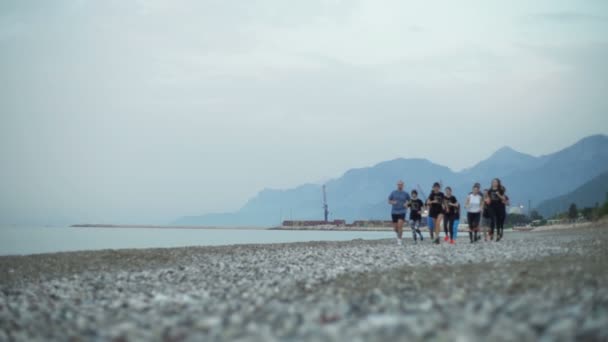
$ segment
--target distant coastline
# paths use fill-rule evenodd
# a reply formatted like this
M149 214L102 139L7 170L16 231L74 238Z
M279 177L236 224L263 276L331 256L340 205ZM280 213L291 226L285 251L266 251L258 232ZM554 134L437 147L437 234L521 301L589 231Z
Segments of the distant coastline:
M207 229L228 230L232 229L247 230L266 230L270 228L266 227L232 227L210 226L199 226L177 225L150 225L136 224L138 225L130 224L74 224L69 227L76 228L143 228L166 229Z
M371 231L392 231L394 228L387 226L338 226L334 225L300 226L286 226L264 227L252 227L254 226L236 227L208 226L169 225L149 225L109 224L74 224L69 227L76 228L132 228L175 229L189 229L212 230L271 230L294 231ZM459 228L459 232L468 232L468 227L462 223ZM422 230L427 231L428 227L423 227ZM409 227L406 226L404 230L409 231Z
M251 226L237 227L207 226L175 225L154 225L132 224L93 224L86 223L82 224L74 224L69 226L72 228L137 228L170 229L189 229L212 230L230 230L234 229L241 230L279 230L316 231L392 231L391 227L382 226L374 227L370 226L366 227L338 226L302 226L292 227L286 226L264 227L255 227Z
M371 226L367 227L340 226L279 226L275 227L269 228L269 230L278 230L301 231L392 231L394 228L382 226L374 227Z

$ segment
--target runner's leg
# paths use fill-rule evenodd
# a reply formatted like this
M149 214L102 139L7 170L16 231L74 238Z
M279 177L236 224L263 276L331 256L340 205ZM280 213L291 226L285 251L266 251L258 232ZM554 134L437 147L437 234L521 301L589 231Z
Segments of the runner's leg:
M481 213L474 215L474 224L473 231L474 229L473 235L474 233L474 237L473 241L475 242L479 240L480 239L479 232L481 216Z
M423 236L420 229L420 220L416 220L415 223L415 230L418 234L420 238L421 241L423 241Z
M473 242L477 241L477 234L476 217L477 216L472 213L468 213L467 215L467 219L469 223L469 233L470 241Z
M399 238L398 226L399 222L398 218L393 214L392 217L393 225L393 229L396 235L397 243L399 243L401 242Z
M398 237L400 240L402 239L403 231L404 220L400 218L398 221L397 226L398 231L397 232Z
M434 243L439 243L438 230L438 226L439 222L438 218L431 218L432 224L431 232L431 236L433 240ZM436 235L438 236L435 236Z
M495 212L496 211L492 211L490 219L490 231L489 236L490 234L490 240L493 240L496 227L497 227L497 216Z
M437 218L435 220L435 242L438 243L440 242L440 232L443 221L444 218L442 214L439 214Z
M499 214L497 218L497 240L498 240L502 239L503 235L504 228L504 224L506 217L506 212L505 210L501 208L502 210L499 211Z

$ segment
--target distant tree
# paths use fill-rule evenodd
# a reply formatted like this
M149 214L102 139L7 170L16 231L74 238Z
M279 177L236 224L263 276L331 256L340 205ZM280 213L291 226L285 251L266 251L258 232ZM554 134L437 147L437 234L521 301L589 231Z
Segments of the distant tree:
M578 211L577 207L575 203L572 203L569 208L568 213L568 218L573 221L574 219L575 221L578 217Z
M540 213L536 210L532 210L530 213L530 220L534 221L535 220L543 220L543 216L539 214Z
M508 213L506 220L506 224L509 226L513 226L524 225L530 223L530 219L526 215L514 213L510 213L509 215Z
M594 211L595 209L591 207L586 207L582 209L581 210L581 215L587 220L592 220L594 217Z
M608 215L608 199L602 206L596 209L596 219L598 219Z

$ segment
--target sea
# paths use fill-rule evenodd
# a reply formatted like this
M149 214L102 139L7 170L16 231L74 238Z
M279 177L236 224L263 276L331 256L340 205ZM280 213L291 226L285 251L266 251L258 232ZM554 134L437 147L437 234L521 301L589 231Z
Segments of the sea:
M341 241L357 239L382 239L394 237L394 233L389 231L300 231L228 228L221 229L133 228L95 228L20 226L6 226L0 228L0 255L21 255L60 252L110 249L151 248L161 248L191 246L210 246L244 244L286 243L293 242L324 241Z

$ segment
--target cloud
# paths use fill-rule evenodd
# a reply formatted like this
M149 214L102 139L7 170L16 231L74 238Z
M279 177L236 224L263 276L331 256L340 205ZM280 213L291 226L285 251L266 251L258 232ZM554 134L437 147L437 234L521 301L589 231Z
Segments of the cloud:
M608 58L608 40L604 41L582 42L574 43L552 44L531 44L527 43L517 44L521 48L536 54L542 57L565 66L571 67L577 70L587 70L591 73L596 75L606 73L605 63Z
M608 24L608 15L602 15L573 11L556 11L552 12L545 12L533 14L529 18L536 21L540 20L541 21L552 22L562 24L595 23Z

